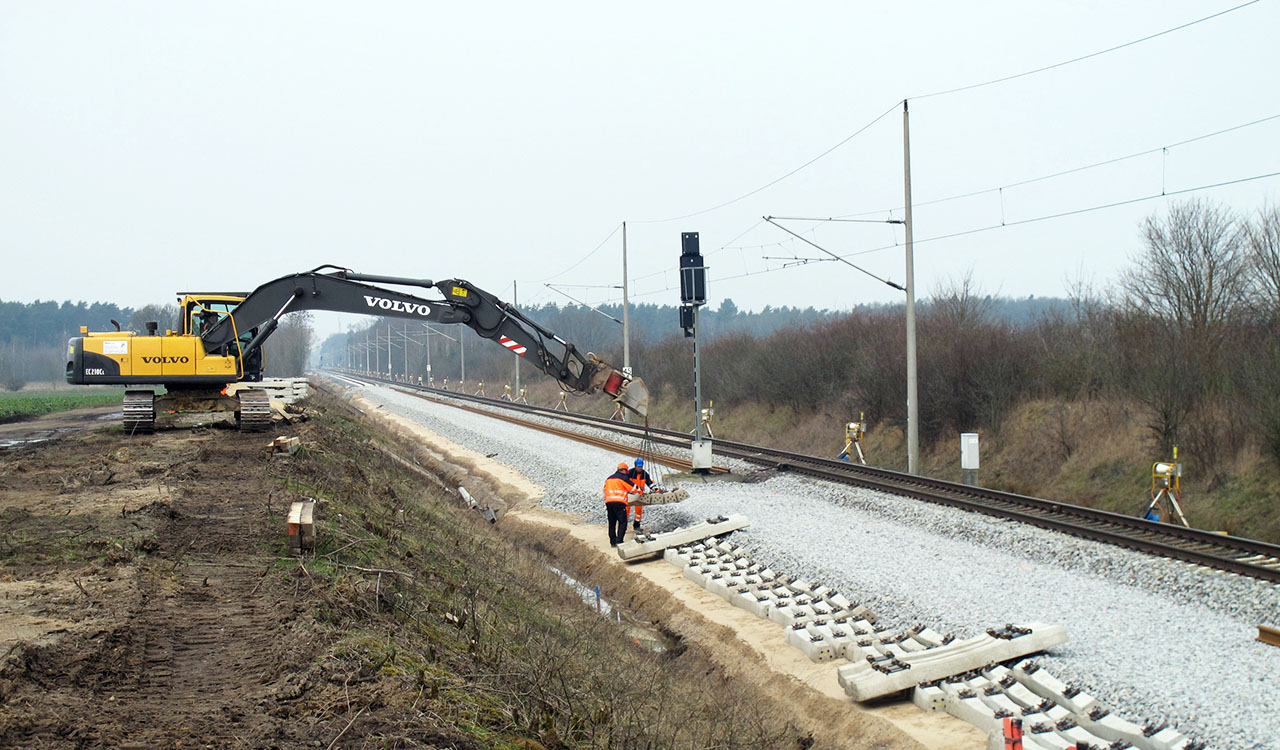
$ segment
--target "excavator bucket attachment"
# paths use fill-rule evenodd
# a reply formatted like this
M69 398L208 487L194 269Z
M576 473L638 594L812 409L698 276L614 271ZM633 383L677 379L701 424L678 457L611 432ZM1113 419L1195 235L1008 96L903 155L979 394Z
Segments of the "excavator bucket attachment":
M609 375L602 388L604 392L611 396L615 402L642 417L646 417L649 399L649 392L642 379L636 378L627 380L620 372L613 370Z

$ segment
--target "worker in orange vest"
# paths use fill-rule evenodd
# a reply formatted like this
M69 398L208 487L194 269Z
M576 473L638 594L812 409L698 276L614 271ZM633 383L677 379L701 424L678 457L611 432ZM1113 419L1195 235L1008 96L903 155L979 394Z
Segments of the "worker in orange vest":
M607 478L604 484L604 498L608 515L608 526L610 545L615 547L623 541L625 533L628 508L627 495L637 491L628 477L628 468L626 463L618 463L616 471Z
M637 492L642 493L647 489L658 489L652 478L644 469L644 459L636 458L634 462L634 467L628 471L629 481L637 488ZM633 529L639 530L644 509L643 505L634 502L629 505L629 511L633 511Z

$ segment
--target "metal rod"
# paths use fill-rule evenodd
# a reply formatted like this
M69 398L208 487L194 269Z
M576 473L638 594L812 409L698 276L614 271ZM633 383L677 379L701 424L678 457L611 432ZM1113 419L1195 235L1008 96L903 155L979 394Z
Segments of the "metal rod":
M630 376L631 372L629 337L630 332L629 323L628 280L627 247L627 231L625 220L622 224L622 314L623 338L623 363L624 375Z
M695 438L700 443L703 439L701 415L702 411L701 368L699 342L699 332L698 319L700 306L695 304L693 308L693 333L694 375L695 403Z

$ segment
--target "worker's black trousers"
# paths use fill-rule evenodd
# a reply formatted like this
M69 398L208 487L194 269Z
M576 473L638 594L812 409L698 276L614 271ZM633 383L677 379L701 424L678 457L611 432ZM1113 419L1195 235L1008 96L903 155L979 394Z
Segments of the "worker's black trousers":
M627 504L620 502L606 503L608 515L608 528L610 541L611 545L616 545L621 543L624 539L624 535L626 530L627 514Z

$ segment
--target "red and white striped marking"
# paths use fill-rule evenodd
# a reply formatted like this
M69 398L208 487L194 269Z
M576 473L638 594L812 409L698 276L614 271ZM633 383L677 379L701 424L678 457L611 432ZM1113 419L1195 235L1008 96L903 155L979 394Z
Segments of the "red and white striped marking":
M498 342L503 346L517 354L522 356L526 354L527 348L514 340L506 336L500 336Z

